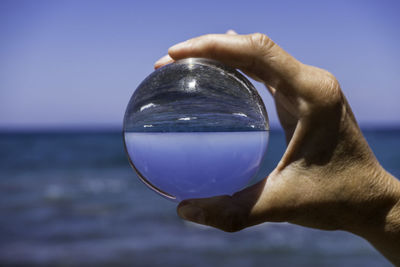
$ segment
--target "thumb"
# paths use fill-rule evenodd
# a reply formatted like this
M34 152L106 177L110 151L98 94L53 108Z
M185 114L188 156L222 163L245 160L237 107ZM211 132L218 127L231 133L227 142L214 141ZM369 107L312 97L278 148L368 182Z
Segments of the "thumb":
M178 205L177 212L180 217L186 220L205 225L211 226L227 232L234 232L265 221L265 213L261 211L261 197L264 190L266 179L235 194L232 196L225 195L208 198L185 200Z

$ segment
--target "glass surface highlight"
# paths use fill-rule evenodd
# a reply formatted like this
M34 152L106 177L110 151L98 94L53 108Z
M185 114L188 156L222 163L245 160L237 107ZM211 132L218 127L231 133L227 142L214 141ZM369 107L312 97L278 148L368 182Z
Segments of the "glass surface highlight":
M149 187L166 198L178 201L191 198L200 198L226 194L230 195L244 188L252 180L259 168L267 148L269 126L267 113L261 98L251 83L237 71L211 59L189 58L169 64L153 72L137 88L130 100L124 116L124 137L125 147L131 164L141 180Z

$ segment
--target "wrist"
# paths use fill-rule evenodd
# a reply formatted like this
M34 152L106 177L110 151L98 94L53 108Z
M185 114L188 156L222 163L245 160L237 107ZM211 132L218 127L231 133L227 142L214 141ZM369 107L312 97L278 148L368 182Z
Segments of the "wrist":
M368 241L387 258L397 265L400 265L400 181L382 169L381 175L378 178L379 190L375 191L371 198L366 201L360 209L366 212L359 218L358 225L352 225L348 230L353 233L364 238Z
M399 221L400 223L400 181L385 171L380 167L381 170L376 172L379 175L374 175L365 179L371 181L367 183L366 190L360 193L361 200L358 204L356 208L363 212L352 214L355 215L360 215L359 220L355 220L356 225L349 226L353 228L348 230L362 236L369 236L376 232L382 233L382 231L388 232L392 232L394 225L400 226Z

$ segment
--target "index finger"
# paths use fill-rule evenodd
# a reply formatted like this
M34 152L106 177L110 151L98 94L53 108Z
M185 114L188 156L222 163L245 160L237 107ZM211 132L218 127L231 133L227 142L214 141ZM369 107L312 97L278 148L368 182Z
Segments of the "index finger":
M296 84L298 75L301 69L301 63L273 42L270 38L263 34L256 33L248 35L214 34L204 35L178 44L170 48L168 52L170 57L175 60L190 57L202 57L217 60L225 64L241 70L253 77L263 82L267 85L278 89L283 88L287 89L295 87L286 85Z

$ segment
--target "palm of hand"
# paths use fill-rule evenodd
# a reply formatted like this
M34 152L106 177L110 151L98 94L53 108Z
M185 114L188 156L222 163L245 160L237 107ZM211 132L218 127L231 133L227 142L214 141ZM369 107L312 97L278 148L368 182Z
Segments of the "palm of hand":
M309 79L299 84L295 91L301 94L293 96L287 96L279 91L272 89L278 113L282 126L285 131L288 147L282 159L275 170L270 174L264 187L265 193L260 196L272 196L272 200L265 200L273 209L272 215L265 209L263 219L271 221L287 221L306 226L328 230L337 229L351 229L355 223L354 214L358 212L364 214L369 213L361 211L367 208L359 203L374 203L372 195L368 192L373 186L379 176L381 169L360 131L352 113L335 78L325 71L314 67L306 66L314 75L306 75ZM358 184L359 188L365 195L354 195L354 184Z

